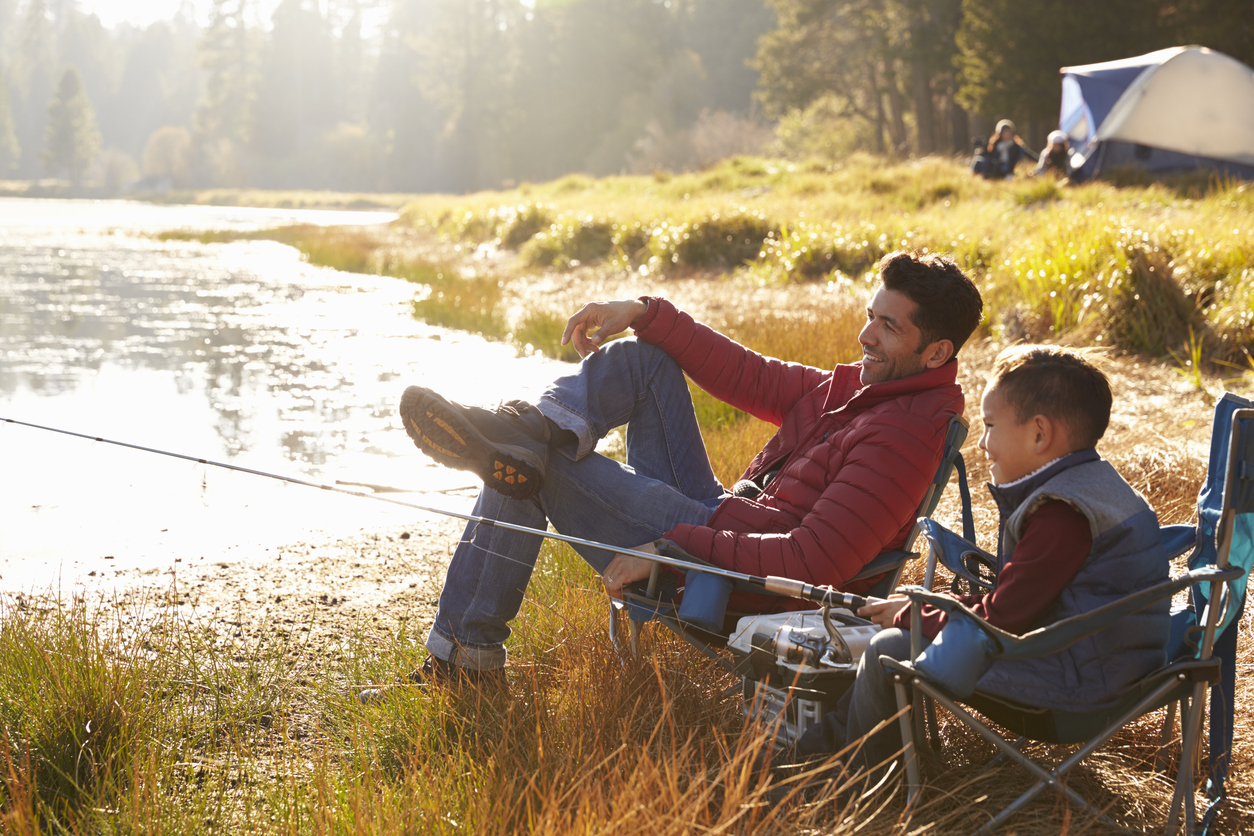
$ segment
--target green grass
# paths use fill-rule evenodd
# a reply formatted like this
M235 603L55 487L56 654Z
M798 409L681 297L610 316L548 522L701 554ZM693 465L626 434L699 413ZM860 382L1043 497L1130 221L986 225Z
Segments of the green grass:
M837 166L740 157L703 172L671 176L591 178L575 175L555 182L467 196L425 196L407 203L398 230L437 235L463 246L487 244L518 251L521 263L535 269L567 270L590 265L662 280L669 275L742 275L756 285L819 281L853 291L871 286L877 260L900 248L950 253L980 286L986 301L985 330L1004 340L1072 339L1164 357L1187 351L1190 332L1201 347L1200 361L1208 372L1224 364L1243 366L1254 346L1254 186L1198 177L1121 186L1105 182L1072 187L1045 178L993 183L972 177L956 162L935 157L901 164L857 154ZM464 276L451 264L429 264L422 256L391 245L379 230L299 226L253 233L167 234L213 242L259 236L295 245L314 265L407 278L431 288L414 307L417 314L437 324L472 330L566 359L574 355L558 345L567 312L529 300L507 318L510 276Z
M352 193L316 190L300 190L280 191L232 188L216 188L196 190L174 190L162 193L143 194L136 196L152 203L295 209L333 210L395 211L414 198L411 194Z
M190 240L208 244L227 243L244 240L272 240L298 249L310 264L342 271L397 277L424 287L412 304L414 316L436 325L453 329L476 332L493 339L503 339L510 333L502 312L502 279L494 275L466 274L453 265L437 263L399 251L390 246L386 232L370 227L322 227L311 225L295 225L252 231L215 231L201 232L178 230L159 233L157 239L171 241Z
M645 630L640 658L620 658L607 641L605 597L591 569L565 546L545 545L512 639L509 690L397 688L379 705L361 706L351 698L360 682L396 682L424 656L419 637L406 629L342 636L338 658L318 666L302 642L232 637L179 614L173 606L98 608L75 601L7 608L0 631L0 830L6 833L393 833L686 834L695 832L873 834L968 831L985 819L980 809L1014 798L1023 782L1002 769L982 776L961 768L938 772L918 808L908 812L894 784L871 794L850 793L848 777L816 769L808 795L799 795L801 778L772 782L759 768L765 730L744 724L731 678L661 630ZM1139 785L1105 787L1101 774L1076 778L1117 806L1133 829L1157 823L1162 799ZM1047 798L1018 820L1020 833L1058 833L1071 817ZM988 747L942 727L951 763L972 764ZM1134 759L1150 729L1116 739L1113 757Z
M594 263L651 274L741 271L760 282L830 281L846 287L867 286L877 259L895 248L951 253L982 287L988 307L986 327L998 337L1052 339L1072 335L1161 357L1182 349L1190 329L1200 335L1207 363L1240 361L1254 345L1254 193L1251 185L1192 176L1167 183L1061 185L1050 178L991 183L969 176L959 163L935 157L901 164L857 154L838 166L739 157L704 172L658 177L567 178L553 183L460 197L424 196L405 206L405 222L458 241L487 242L518 250L525 264L562 269Z

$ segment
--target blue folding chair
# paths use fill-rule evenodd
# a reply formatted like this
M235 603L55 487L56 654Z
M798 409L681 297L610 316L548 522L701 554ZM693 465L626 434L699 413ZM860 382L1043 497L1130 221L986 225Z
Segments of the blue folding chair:
M672 573L662 573L660 564L654 564L649 580L623 590L623 602L611 601L609 631L614 647L623 655L629 651L623 646L619 621L619 610L626 609L629 617L630 653L637 655L640 626L649 621L657 621L732 673L739 673L735 666L713 649L726 644L740 614L726 614L715 601L712 606L693 607L692 590L685 590L685 599L691 603L686 609L675 604L680 586L678 576ZM905 566L922 555L914 549L922 520L934 512L953 473L957 471L962 503L962 522L965 535L972 538L974 529L969 490L961 448L968 435L969 423L963 416L955 416L948 424L941 463L918 508L917 520L900 549L882 552L849 581L883 577L865 594L884 597L897 586ZM663 554L698 564L705 562L683 552L667 541L659 541L657 545ZM698 610L715 613L708 618L693 620L685 617L686 612ZM746 588L750 593L765 594L760 588Z
M1046 787L1104 818L1063 782L1069 771L1126 724L1158 708L1168 706L1160 757L1174 731L1174 709L1180 705L1182 749L1168 823L1171 832L1181 816L1189 833L1207 833L1225 794L1224 784L1231 756L1237 626L1244 604L1246 579L1254 559L1254 403L1227 393L1216 406L1207 480L1199 494L1198 523L1194 526L1165 526L1160 533L1172 557L1189 552L1187 574L1092 611L1019 636L997 629L951 598L917 587L902 589L912 600L912 657L917 663L922 642L918 630L921 603L928 603L948 612L956 631L979 635L981 639L964 643L991 660L1029 658L1051 654L1187 588L1191 593L1190 605L1172 613L1172 630L1167 652L1168 663L1130 688L1113 708L1085 713L1068 712L1017 703L976 689L968 694L948 677L921 670L915 662L882 661L895 678L910 802L914 803L920 788L917 745L923 738L923 699L933 700L1001 750L992 763L1008 758L1036 776L1039 781L980 830L993 831ZM938 559L972 589L989 588L987 567L996 565L988 553L929 520L921 524L929 545L928 580ZM1195 807L1193 765L1200 740L1206 688L1210 688L1210 751L1206 809L1199 818ZM1026 740L1083 745L1052 769L1036 763L1019 750ZM971 707L992 722L1021 736L1011 743L961 706Z

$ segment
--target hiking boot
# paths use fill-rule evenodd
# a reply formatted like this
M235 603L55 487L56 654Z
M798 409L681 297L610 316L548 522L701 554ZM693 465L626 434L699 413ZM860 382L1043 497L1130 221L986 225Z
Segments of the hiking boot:
M507 682L504 669L481 670L464 667L429 654L421 667L407 675L404 683L370 688L361 691L357 696L359 702L365 704L376 704L397 690L416 686L424 689L431 686L471 687L482 691L492 689L506 690Z
M495 409L461 405L446 399L429 389L412 386L403 391L399 409L406 431L417 447L442 466L474 472L491 488L513 499L528 499L539 493L549 455L550 428L548 420L532 405L520 400L505 402Z

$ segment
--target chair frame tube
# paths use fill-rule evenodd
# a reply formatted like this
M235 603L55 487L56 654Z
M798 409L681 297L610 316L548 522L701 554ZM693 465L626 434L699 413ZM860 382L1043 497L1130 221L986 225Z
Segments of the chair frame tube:
M1065 777L1072 768L1103 744L1127 723L1144 713L1146 708L1162 698L1186 678L1182 672L1172 680L1167 680L1122 715L1102 733L1093 738L1051 770L1047 770L1019 750L1020 741L1007 741L929 682L916 677L911 684L916 694L922 692L948 710L997 748L1001 756L1008 758L1038 778L1038 782L977 832L990 832L1019 810L1044 789L1051 788L1081 808L1092 812L1105 822L1119 826L1063 783ZM905 692L904 677L898 673L894 683L898 689L899 707L904 708ZM905 746L908 758L913 754L915 742L912 738ZM912 784L917 778L917 764L912 773L908 762L907 772ZM1181 777L1186 777L1186 767L1182 762ZM911 727L903 723L903 733ZM1198 683L1198 687L1204 687L1206 683Z

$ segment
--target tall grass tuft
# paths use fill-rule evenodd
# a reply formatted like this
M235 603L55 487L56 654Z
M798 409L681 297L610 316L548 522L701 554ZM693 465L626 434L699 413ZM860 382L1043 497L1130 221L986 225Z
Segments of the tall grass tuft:
M580 359L572 344L562 345L561 341L568 319L567 315L556 310L533 307L527 310L511 333L511 340L519 347L522 352L537 351L547 356L566 362L576 362Z
M147 647L119 641L118 624L91 622L81 602L64 607L59 603L46 611L6 606L0 631L0 745L4 766L0 776L7 813L21 819L23 811L46 825L73 830L96 818L95 810L113 806L129 786L134 760L156 739L162 727L162 695L151 687L153 678L169 666L162 652L165 642L151 632Z
M502 280L493 275L459 277L455 273L446 274L440 270L429 284L426 293L415 299L412 304L414 315L423 320L443 327L480 333L490 338L502 338L507 333L507 325L501 309L502 293Z

